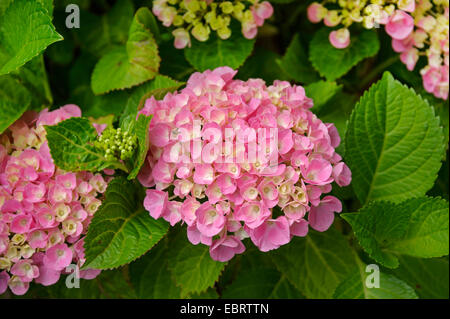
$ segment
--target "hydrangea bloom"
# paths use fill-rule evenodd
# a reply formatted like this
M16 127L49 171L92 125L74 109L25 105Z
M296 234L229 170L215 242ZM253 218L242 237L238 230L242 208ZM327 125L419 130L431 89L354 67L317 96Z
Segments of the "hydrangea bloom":
M47 286L54 284L70 264L74 263L80 266L85 262L83 243L83 236L93 215L101 204L99 195L105 192L107 183L100 174L94 175L88 172L72 173L63 171L55 167L49 151L44 125L53 125L68 118L81 116L81 110L76 105L67 105L51 112L44 110L38 114L29 112L11 126L0 138L0 295L9 287L14 294L21 295L27 291L31 281ZM100 271L94 270L80 271L80 277L88 279L94 278Z
M150 128L150 149L145 163L138 177L141 184L147 187L144 206L153 218L165 218L172 226L180 222L187 224L187 237L194 244L201 243L210 246L210 255L215 260L226 261L245 250L242 240L248 237L262 251L269 251L288 243L295 236L306 236L309 227L319 231L327 231L334 219L334 213L341 211L341 202L333 196L321 196L331 191L333 182L345 187L351 180L351 172L335 149L341 143L335 125L323 122L308 109L314 105L301 86L291 86L288 82L276 81L268 87L262 79L232 80L237 72L225 66L205 73L194 73L180 92L168 93L163 100L148 99L140 113L153 116Z
M172 33L175 38L174 46L179 49L191 46L190 34L199 41L207 41L212 30L217 32L218 37L224 40L229 38L231 34L230 24L233 17L242 24L242 33L246 38L251 39L257 35L257 28L263 25L265 20L272 16L273 10L271 4L267 1L260 2L259 0L239 1L241 0L227 1L199 0L153 0L153 12L163 24L164 26L168 27L173 25L175 28Z
M428 61L427 65L420 70L425 90L444 100L448 99L449 85L449 0L402 0L358 1L342 0L344 1L323 1L324 3L337 2L338 8L330 10L320 3L315 2L309 6L307 12L309 21L317 24L323 20L325 25L331 27L342 25L342 28L330 32L329 39L331 44L338 49L346 48L350 43L350 34L348 27L354 23L361 23L365 28L370 29L383 24L387 33L392 39L393 50L400 53L400 59L406 66L408 70L412 71L421 55L425 55Z

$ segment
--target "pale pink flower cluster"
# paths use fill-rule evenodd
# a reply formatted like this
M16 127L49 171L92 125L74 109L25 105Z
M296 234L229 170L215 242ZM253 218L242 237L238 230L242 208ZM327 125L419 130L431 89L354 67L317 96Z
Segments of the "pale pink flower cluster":
M354 22L363 24L363 26L370 29L378 25L385 25L385 30L392 39L393 50L400 53L400 59L411 72L414 68L420 56L423 55L427 57L427 65L420 70L425 90L444 100L448 99L449 84L449 0L383 0L377 3L366 1L351 2L343 0L338 3L343 7L339 10L329 10L316 1L307 8L308 18L312 23L317 23L323 20L325 25L332 27L341 24L345 27L330 32L329 39L331 44L338 49L346 48L350 43L350 34L348 27Z
M148 99L140 113L153 116L150 128L150 148L146 162L138 177L141 184L147 187L144 205L154 219L165 218L172 226L180 222L187 224L187 237L194 244L201 243L210 246L210 254L213 259L224 262L245 250L242 240L248 237L262 251L269 251L289 243L293 236L306 236L309 226L318 231L326 231L334 221L334 212L340 212L342 208L340 201L334 196L322 196L331 191L333 182L345 187L351 180L351 172L334 149L340 144L340 138L334 124L324 123L308 109L314 104L305 94L304 88L282 81L276 81L268 87L262 79L251 79L247 81L232 80L237 72L227 67L221 67L214 70L192 74L185 89L175 93L168 93L163 100ZM254 146L255 130L268 142ZM248 160L254 148L259 148L261 155L254 161ZM201 122L201 132L195 132L192 122ZM219 152L210 152L217 144ZM195 150L195 145L204 145L199 150ZM220 148L224 144L229 147Z
M174 46L178 49L182 49L186 47L191 47L191 35L197 40L203 42L208 40L211 33L216 32L218 37L223 40L228 39L232 33L231 26L232 20L238 21L241 25L242 34L248 39L252 39L256 37L259 27L263 26L265 20L269 18L273 15L273 8L269 1L251 0L244 1L238 0L221 1L207 0L153 0L153 6L152 11L165 27L175 27L171 34L175 37Z
M4 134L0 135L0 294L4 293L8 287L15 295L24 295L32 281L47 286L57 282L61 274L66 272L66 267L73 263L80 267L85 261L83 245L83 236L92 217L101 204L99 196L106 191L107 183L100 174L94 175L88 172L75 173L65 172L55 167L49 151L44 125L53 125L68 118L81 116L81 110L76 105L67 105L54 111L44 110L38 114L29 112L11 126ZM80 272L80 278L91 279L98 275L99 270L84 270Z
M413 29L409 27L405 35L395 37L396 33L390 34L392 38L392 44L394 51L401 53L400 57L401 61L405 64L408 70L412 71L415 67L420 55L426 55L427 59L427 65L420 70L425 90L438 98L447 100L449 92L449 6L448 1L434 1L434 5L428 0L422 0L417 3L416 8L411 17L406 18L410 21L408 24L413 24Z

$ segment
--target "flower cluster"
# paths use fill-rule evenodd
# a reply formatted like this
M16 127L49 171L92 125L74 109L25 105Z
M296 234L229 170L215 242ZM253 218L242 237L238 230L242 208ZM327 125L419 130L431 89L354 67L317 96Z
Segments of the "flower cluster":
M164 26L168 27L173 25L175 28L172 33L175 37L174 46L179 49L191 46L190 34L199 41L207 41L212 30L217 32L218 37L224 40L229 38L232 32L230 26L232 18L240 22L242 27L242 33L246 38L251 39L255 37L257 33L257 28L263 25L265 20L272 16L274 10L268 1L251 0L243 1L238 0L230 1L196 0L153 0L153 12L163 24Z
M106 189L107 183L101 175L85 172L75 173L65 172L55 167L49 151L44 125L53 125L68 118L81 116L81 110L76 105L68 105L51 112L45 110L40 113L27 113L12 125L0 138L0 295L9 287L14 294L21 295L27 291L31 281L47 286L58 282L61 273L66 273L66 267L73 263L80 267L85 261L83 245L83 236L92 217L101 204L99 197ZM80 278L91 279L98 275L99 270L84 270L80 272Z
M333 28L341 24L342 28L330 32L329 36L330 44L339 49L346 48L350 43L350 33L348 27L354 23L361 23L365 28L370 29L384 24L386 31L391 38L394 51L401 53L400 58L409 71L413 71L420 55L427 56L428 64L420 72L422 77L425 90L444 100L448 98L449 86L449 0L379 0L375 1L363 0L359 1L341 0L324 0L323 4L315 2L308 7L308 19L315 24L323 20L325 25ZM336 4L338 9L327 9L326 4Z
M137 139L136 135L133 135L126 131L122 131L121 128L116 129L112 127L109 127L104 130L95 143L95 146L101 149L105 152L105 158L110 159L116 159L125 160L131 158L134 152L135 148L137 144Z
M138 177L141 184L147 187L144 206L154 218L163 218L173 225L179 222L187 224L187 236L193 244L201 243L210 246L210 255L215 260L226 261L245 250L242 240L248 237L262 251L269 251L288 243L293 236L306 236L309 226L318 231L327 231L334 219L334 212L341 212L341 202L334 196L321 196L331 191L333 182L345 187L351 180L351 172L334 149L340 144L340 138L334 125L324 123L308 109L314 104L305 94L304 88L281 81L276 81L268 87L262 79L232 80L237 72L225 66L214 70L193 74L188 81L186 88L173 94L169 92L160 102L151 97L140 112L146 115L153 114L150 130L150 147L147 159Z
M401 53L400 57L401 61L405 64L408 70L412 71L415 67L420 55L425 55L427 58L427 65L420 70L425 90L439 98L447 100L449 92L449 0L422 0L417 3L415 11L411 13L414 20L414 29L405 37L396 37L391 34L392 40L392 44L394 51Z

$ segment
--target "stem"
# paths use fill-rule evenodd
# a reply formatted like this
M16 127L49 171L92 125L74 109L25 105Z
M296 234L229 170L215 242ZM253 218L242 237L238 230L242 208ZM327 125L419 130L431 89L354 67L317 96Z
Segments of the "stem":
M397 55L395 56L390 58L386 60L373 69L365 78L361 83L360 88L364 88L376 78L379 74L390 66L397 62L399 60L399 56Z

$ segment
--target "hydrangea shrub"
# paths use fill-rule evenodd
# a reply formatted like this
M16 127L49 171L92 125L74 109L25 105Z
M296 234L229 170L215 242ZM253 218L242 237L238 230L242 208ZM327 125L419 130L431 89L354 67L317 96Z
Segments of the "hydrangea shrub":
M66 1L12 0L0 2L0 298L144 298L166 299L195 298L424 299L449 297L448 74L448 0L381 0L377 1L315 0L153 0L75 1L69 8ZM381 288L368 288L368 276L379 276Z

